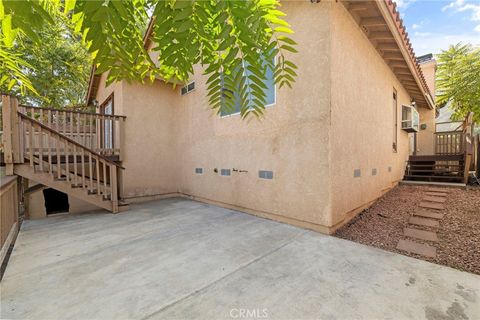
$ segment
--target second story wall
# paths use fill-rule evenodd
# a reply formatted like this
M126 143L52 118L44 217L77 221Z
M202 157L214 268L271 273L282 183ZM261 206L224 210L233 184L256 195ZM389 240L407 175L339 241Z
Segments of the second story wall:
M298 77L293 89L285 88L276 91L276 103L265 110L265 118L259 120L254 117L245 121L237 114L221 117L214 115L207 102L205 86L206 77L202 76L202 71L198 66L192 79L196 85L196 90L182 97L177 114L179 126L177 141L179 145L178 161L181 166L180 191L185 194L209 201L231 205L241 209L296 224L321 227L329 224L329 195L327 185L329 172L328 151L330 112L330 83L329 79L330 57L330 3L312 4L307 1L297 2L284 2L282 8L287 14L286 20L291 24L296 33L292 36L298 43L298 53L293 58L298 67ZM273 179L259 179L259 170L272 171ZM231 171L231 176L221 176L221 170L234 168L243 172ZM203 174L195 174L195 168L203 168Z

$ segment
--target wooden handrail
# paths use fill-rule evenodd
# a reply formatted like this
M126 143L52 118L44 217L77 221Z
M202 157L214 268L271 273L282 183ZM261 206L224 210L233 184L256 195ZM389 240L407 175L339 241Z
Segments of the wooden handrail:
M86 147L79 143L63 135L57 131L54 130L40 122L26 115L19 111L17 111L18 115L22 118L26 119L39 126L43 129L58 136L72 144L91 153L92 154L110 164L113 165L117 166L118 168L125 169L125 168L121 166L117 163L113 161L98 153L91 149Z
M47 107L42 107L26 105L19 104L18 106L20 107L36 109L41 110L48 110L52 111L63 112L72 113L89 115L100 116L118 118L120 118L124 120L126 119L126 116L122 115L109 115L98 113L89 112L81 111L76 111L65 109L58 109Z

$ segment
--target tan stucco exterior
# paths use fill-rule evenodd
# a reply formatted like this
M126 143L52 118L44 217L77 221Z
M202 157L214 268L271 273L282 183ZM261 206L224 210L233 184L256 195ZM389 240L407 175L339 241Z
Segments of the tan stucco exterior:
M105 88L105 74L101 77L96 99L101 103L113 93L115 114L126 115L122 148L123 168L121 197L129 201L136 201L180 195L328 233L332 232L402 179L405 165L409 152L409 135L400 129L401 105L410 103L410 97L399 81L342 4L334 1L315 4L303 2L284 2L282 8L294 30L299 52L293 58L298 67L298 75L294 88L276 90L276 104L267 107L264 118L243 120L237 114L221 118L210 110L206 95L206 79L198 65L190 81L195 81L196 89L182 97L180 90L158 80L153 84L130 84L122 81ZM397 152L392 147L394 126L393 91L397 91ZM259 179L259 170L273 171L273 179ZM220 176L221 169L231 169L231 176ZM203 174L195 174L195 168L203 168ZM360 177L353 177L356 169L360 169Z
M330 191L332 195L332 221L330 226L338 226L376 199L402 179L408 154L408 134L400 129L401 111L401 104L410 105L410 97L391 70L368 40L358 25L342 6L334 5L332 13L334 23L332 29L331 75L332 83L331 131L330 156L331 169L330 184ZM397 153L393 149L394 131L393 92L397 91ZM354 170L360 170L360 177L354 177Z
M436 130L435 122L436 122L436 109L431 109L419 108L420 124L424 126L417 134L417 155L427 155L435 153L435 136L434 134ZM436 91L435 82L436 66L437 67L436 61L433 59L420 64L421 69L424 76L427 84L430 90L434 96Z

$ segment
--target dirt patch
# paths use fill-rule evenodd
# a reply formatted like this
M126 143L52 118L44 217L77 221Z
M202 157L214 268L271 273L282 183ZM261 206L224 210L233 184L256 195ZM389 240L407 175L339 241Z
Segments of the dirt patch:
M462 189L448 188L449 192L445 206L445 210L439 211L445 214L440 221L440 228L423 228L421 229L436 231L438 235L438 242L425 242L437 247L437 254L435 258L428 258L395 249L399 239L407 239L403 234L403 229L408 226L408 221L414 211L419 209L419 205L428 187L424 186L414 186L400 185L383 196L371 207L361 213L349 223L335 233L335 236L368 245L395 252L469 272L480 274L480 188Z

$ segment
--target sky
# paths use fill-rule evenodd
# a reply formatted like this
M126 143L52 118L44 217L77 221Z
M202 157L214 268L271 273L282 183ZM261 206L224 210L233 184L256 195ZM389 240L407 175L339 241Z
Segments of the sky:
M417 56L423 55L429 53L439 54L442 49L447 49L449 45L458 43L459 42L470 43L476 46L480 46L480 0L395 0L407 30L415 52Z

